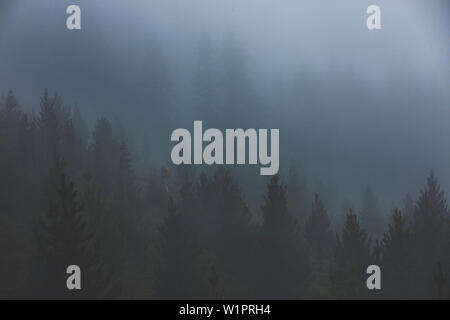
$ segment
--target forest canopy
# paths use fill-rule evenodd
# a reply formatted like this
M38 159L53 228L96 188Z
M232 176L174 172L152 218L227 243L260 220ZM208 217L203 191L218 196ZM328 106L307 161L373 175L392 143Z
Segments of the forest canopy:
M288 185L277 175L272 176L260 198L260 213L250 210L239 183L225 166L216 166L211 170L194 171L191 166L173 166L168 181L158 174L158 168L153 168L149 176L139 176L134 169L133 156L126 141L116 139L109 119L99 117L91 135L78 108L66 108L61 97L44 92L36 115L27 114L21 109L18 97L10 90L1 103L0 118L1 228L0 244L3 251L0 296L27 298L163 298L189 299L248 298L271 299L328 298L448 298L450 293L446 280L450 272L450 237L449 211L444 193L434 173L429 174L425 185L416 200L405 200L405 206L390 211L391 219L385 221L370 188L364 192L364 205L362 213L346 207L346 214L332 221L320 194L308 195L295 168L290 171ZM74 259L85 272L86 290L74 293L65 289L65 269ZM383 271L383 290L375 294L365 288L366 268L372 264L380 265Z

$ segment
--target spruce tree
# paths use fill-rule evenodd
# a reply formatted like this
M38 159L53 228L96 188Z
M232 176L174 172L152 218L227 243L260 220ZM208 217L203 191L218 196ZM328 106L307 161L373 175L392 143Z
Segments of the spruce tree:
M383 271L383 282L384 284L382 293L384 298L396 299L410 297L412 290L411 278L413 276L411 268L412 260L412 245L411 231L406 225L406 221L401 212L396 209L392 215L391 222L388 227L388 231L384 233L381 245L381 267Z
M160 230L162 238L160 249L162 259L162 263L158 277L155 292L155 297L161 299L197 299L206 298L205 280L199 272L199 267L197 264L199 253L199 249L191 234L185 229L183 217L177 208L172 197L170 197L168 205L168 213Z
M14 94L12 90L9 90L5 100L4 100L2 108L4 109L4 112L9 113L18 110L19 106L19 102L17 98Z
M122 232L122 226L115 215L113 215L110 202L102 195L90 173L83 176L80 186L80 194L79 198L83 205L83 212L86 225L86 234L92 234L92 239L101 255L104 263L102 270L104 274L104 278L111 282L110 286L109 297L115 298L122 296L121 264L123 253L119 250L121 243L117 236Z
M330 227L330 221L326 211L323 203L319 198L318 194L316 192L312 206L311 215L307 219L305 224L305 228L306 238L312 251L312 253L316 258L321 259L326 258L332 249L333 243L333 235L332 231Z
M370 261L370 242L364 229L361 229L358 217L350 210L347 215L345 225L341 237L337 237L336 245L334 249L334 265L330 270L330 278L332 282L333 290L336 297L343 298L362 298L366 297L367 290L365 281L366 273L366 269Z
M448 212L448 209L444 193L441 189L435 176L434 172L431 171L427 179L427 185L421 192L416 204L416 211L414 228L418 236L424 245L431 247L437 245L445 230L444 228Z
M413 230L415 253L415 277L417 292L417 297L426 298L432 298L435 291L433 281L431 280L437 264L449 254L445 250L446 223L448 218L448 209L445 196L435 176L434 172L430 172L425 188L421 191L416 204L415 217L413 226Z
M79 204L75 187L66 174L64 161L55 155L54 166L50 175L48 192L49 204L47 210L41 217L35 231L35 238L37 246L36 256L37 262L34 277L36 281L35 293L36 297L58 299L101 298L110 297L111 289L110 284L103 271L103 264L91 234L88 232L83 214L83 206ZM69 265L77 265L81 268L82 274L81 282L82 290L68 290L66 286L67 275L66 270Z
M18 99L11 89L0 106L0 174L1 178L0 189L1 208L5 213L10 214L18 211L18 207L30 208L26 205L32 201L31 197L27 202L22 201L24 192L31 189L38 173L31 170L34 164L33 159L33 131L26 115L21 109Z
M243 199L239 186L229 171L220 166L215 171L212 179L208 178L205 174L201 174L197 189L198 197L203 213L203 217L208 220L205 223L211 231L208 237L215 247L214 249L225 255L236 253L239 246L245 246L249 241L249 233L250 213ZM227 259L236 260L237 257L228 256L223 258Z
M254 252L253 230L250 226L251 215L242 195L240 188L230 171L221 166L215 170L212 178L207 177L203 172L200 176L200 180L197 185L197 197L200 210L196 213L197 225L202 246L215 255L215 259L217 259L217 266L226 271L238 284L247 284L253 271L251 264L252 256Z
M267 192L264 203L262 207L263 219L259 252L261 260L255 273L259 278L259 289L256 295L260 298L273 299L292 299L304 296L306 288L308 284L309 266L309 259L300 236L298 225L288 211L286 199L286 187L279 183L278 175L274 175L267 186Z
M35 121L35 122L40 134L40 141L46 149L44 150L50 155L48 160L51 165L51 158L55 151L58 151L62 141L63 128L69 120L70 110L64 107L60 96L56 94L52 97L49 94L46 89L41 99L39 114Z
M120 226L120 233L116 236L121 243L117 247L122 259L121 263L126 271L126 281L136 286L142 285L143 280L148 278L146 270L150 268L149 262L150 260L148 247L151 238L148 234L148 229L150 226L144 215L145 212L141 202L140 191L137 186L131 156L124 142L120 145L118 166L113 170L113 196L112 201L114 218ZM144 286L142 294L148 295L149 291Z

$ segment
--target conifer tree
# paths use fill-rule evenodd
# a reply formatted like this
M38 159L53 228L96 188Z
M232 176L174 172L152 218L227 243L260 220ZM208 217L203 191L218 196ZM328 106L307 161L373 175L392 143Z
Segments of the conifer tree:
M114 218L120 226L120 233L116 236L121 243L116 247L121 253L120 255L123 259L124 268L128 270L128 276L133 278L126 281L136 281L136 285L143 281L140 279L145 278L145 274L141 272L143 262L147 262L149 258L149 252L148 247L149 243L148 228L149 226L144 218L144 212L141 201L140 192L136 184L135 176L131 156L125 143L121 143L119 153L119 162L113 173L113 196L112 203L114 210Z
M11 214L18 211L18 207L26 206L27 202L22 201L23 197L22 193L30 188L35 181L37 175L36 171L31 171L33 164L32 141L33 134L31 126L24 112L21 110L19 101L11 89L0 106L0 174L1 178L0 189L0 194L2 209L5 213ZM33 199L30 198L28 204Z
M330 276L332 283L334 294L340 298L364 298L367 291L365 281L366 269L370 261L370 242L364 229L361 229L358 217L350 210L347 216L346 222L341 237L337 236L337 241L334 250L334 265L330 270Z
M60 146L64 127L69 120L70 112L68 109L63 107L61 97L56 94L51 98L47 90L46 89L41 99L40 106L39 115L36 120L36 124L39 130L41 141L45 146L51 156Z
M414 277L417 285L417 297L426 298L432 298L435 291L433 281L430 280L435 272L436 265L449 253L445 251L446 224L448 217L448 209L445 196L435 176L434 172L430 172L428 177L426 186L422 190L417 201L415 209L415 217L413 226L413 230L415 253L415 273Z
M410 229L406 227L406 221L401 212L396 209L391 218L392 222L388 225L388 231L384 233L381 245L381 267L383 271L383 278L384 285L382 294L385 298L396 299L408 297L412 293L411 277L413 276L411 268L412 258L412 241Z
M10 113L17 110L19 108L19 104L18 100L14 94L12 90L9 90L5 100L3 103L3 106L4 112L9 113Z
M260 277L260 287L257 293L258 297L271 299L298 298L303 296L308 283L309 265L309 259L299 234L299 229L297 224L288 211L286 199L286 187L280 184L278 179L278 175L274 175L271 179L267 187L267 194L262 208L263 218L263 224L261 232L260 254L259 258L261 259L258 269L255 274Z
M245 242L244 239L248 233L247 229L250 221L250 213L244 201L239 187L229 171L220 166L215 170L213 178L209 179L205 174L201 175L197 190L200 203L206 213L210 218L209 225L216 230L212 231L218 236L217 232L223 233L219 235L227 239L217 239L222 245L226 245L223 241L228 242L232 241L236 244ZM234 246L230 242L228 249Z
M443 236L445 223L448 213L448 209L444 193L441 189L435 176L434 172L431 171L427 179L427 185L421 192L416 205L416 211L414 228L417 234L426 246L431 247L435 245L440 239Z
M212 178L208 178L204 173L200 175L200 180L197 186L198 199L200 210L196 219L200 219L198 226L200 229L201 243L212 252L216 255L221 267L235 276L240 283L245 283L250 275L253 271L249 263L251 254L254 252L252 232L250 225L250 212L244 200L240 189L237 183L229 171L220 166L215 170Z
M201 277L197 263L198 256L200 252L191 234L185 229L181 212L178 211L173 198L169 198L168 213L160 230L162 237L161 251L162 263L156 286L155 293L156 298L165 299L200 299L206 297L206 291L204 285L204 279Z
M320 259L326 258L331 250L333 245L333 235L330 226L330 221L326 211L323 203L319 198L318 194L316 192L312 208L311 215L307 218L305 226L306 239L307 239L313 255L317 258Z
M113 298L120 297L122 293L122 284L120 275L120 271L122 254L118 249L121 245L117 236L122 232L120 223L117 218L112 213L109 202L103 197L90 174L86 174L83 178L80 187L80 194L79 198L83 205L83 215L86 225L86 234L92 234L92 239L101 255L104 263L102 270L105 279L109 279L111 284L109 293L109 297Z
M109 281L105 278L105 274L102 270L102 262L91 236L87 230L82 212L83 208L78 202L76 189L65 172L64 161L55 155L55 163L50 175L48 192L49 202L48 210L41 217L35 231L35 236L37 247L36 255L37 265L34 277L37 281L35 289L37 297L57 299L100 298L108 297L111 289ZM67 289L66 284L67 275L66 270L69 265L78 265L82 272L82 290L71 291Z

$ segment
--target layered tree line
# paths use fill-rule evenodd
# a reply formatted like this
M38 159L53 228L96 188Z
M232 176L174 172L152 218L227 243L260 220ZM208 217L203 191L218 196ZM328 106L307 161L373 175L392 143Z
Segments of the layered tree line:
M340 228L332 221L322 194L309 194L297 170L292 169L285 183L278 175L271 178L260 198L260 210L252 213L238 182L230 171L224 167L195 171L190 167L174 167L168 184L159 177L159 168L153 168L151 176L142 177L136 173L128 143L114 132L111 122L104 117L98 118L91 133L79 109L66 107L59 96L43 92L38 113L32 114L23 111L15 94L10 90L0 103L0 298L113 299L128 298L181 299L191 298L206 299L244 298L269 299L299 299L306 298L345 299L416 298L439 299L450 298L450 218L445 195L432 171L417 199L406 198L403 208L393 208L389 222L381 219L388 214L380 209L370 187L363 190L363 212L347 208ZM82 290L69 291L66 287L66 267L72 264L79 265L82 271ZM382 290L369 291L366 286L366 268L372 264L380 265L382 272ZM208 95L202 105L213 98Z

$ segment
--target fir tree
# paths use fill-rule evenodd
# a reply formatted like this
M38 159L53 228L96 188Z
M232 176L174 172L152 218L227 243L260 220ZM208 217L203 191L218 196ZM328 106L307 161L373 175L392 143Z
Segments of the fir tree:
M141 201L140 192L136 184L134 170L132 166L132 159L124 142L120 147L119 160L118 165L115 169L113 177L113 196L112 203L114 210L114 217L120 226L120 233L116 236L121 243L116 247L121 253L123 260L124 267L128 270L128 276L133 278L126 281L136 281L136 285L142 282L142 278L147 277L142 271L142 263L148 261L148 247L149 237L147 233L148 224L143 215L144 212ZM131 271L133 267L137 271ZM143 288L146 294L147 289Z
M250 221L251 217L250 212L244 200L239 187L237 183L229 171L220 166L215 171L212 179L208 178L205 174L201 174L197 189L198 198L200 209L200 216L195 218L200 219L198 225L201 237L201 242L209 251L214 252L222 268L235 276L240 283L245 283L248 279L253 271L250 263L250 257L253 252L254 244L252 240L253 231L250 227Z
M83 204L83 212L86 225L86 234L92 234L93 240L97 247L97 249L101 254L104 264L102 269L104 278L109 280L111 284L108 296L112 298L120 297L122 294L122 284L119 272L123 255L117 248L120 248L121 244L116 236L122 232L121 225L116 216L112 214L109 201L104 198L97 187L91 175L87 174L82 179L80 190L80 199Z
M257 297L274 299L293 298L298 298L303 296L308 283L309 267L309 259L300 239L298 226L288 211L286 199L286 187L280 184L278 180L278 175L274 175L271 179L267 187L267 194L262 208L263 216L263 222L260 247L260 260L258 270L254 273L260 277L260 288L257 293Z
M396 209L392 216L392 221L389 225L388 232L384 233L381 245L381 267L383 271L383 282L384 284L382 293L384 297L393 299L403 298L407 297L412 292L411 283L412 272L411 268L412 258L412 241L410 229L406 227L406 221L401 212Z
M435 176L434 172L431 172L428 177L426 187L421 192L416 205L416 211L414 228L416 232L426 246L431 247L435 246L443 235L448 209L444 193L441 189Z
M14 93L10 90L0 106L0 174L1 178L0 189L0 204L3 212L10 214L17 212L19 208L29 209L28 205L35 197L30 197L27 202L22 201L24 191L31 189L36 180L39 173L34 170L33 130L26 115L21 109L19 102Z
M322 201L319 198L318 194L316 192L312 208L311 215L307 218L305 226L306 239L308 240L309 245L312 250L313 255L317 258L322 259L327 257L332 248L333 242L333 236L332 231L330 227L330 221Z
M425 298L429 298L433 297L434 289L433 283L431 280L436 264L442 260L443 256L448 254L445 250L445 245L446 222L448 218L448 209L444 193L441 189L435 176L434 172L431 172L427 179L427 184L421 192L417 201L413 229L415 253L415 273L414 277L417 285L417 297Z
M77 193L74 186L65 173L64 161L55 155L55 163L51 173L49 187L49 205L47 211L41 217L35 233L36 237L38 265L36 269L37 273L34 278L38 280L36 291L37 296L45 298L60 299L95 298L101 298L108 297L111 289L102 269L102 263L91 236L87 231L84 218L82 214L83 207L77 202ZM82 271L82 290L67 291L66 282L66 270L69 265L78 265Z
M4 112L9 113L13 112L18 110L19 106L19 102L12 90L9 90L5 100L3 103L3 106Z
M334 250L334 265L330 270L330 277L332 282L334 294L338 297L343 298L364 298L367 291L365 283L366 269L369 264L370 258L370 242L364 229L361 229L358 217L350 210L347 216L346 222L341 237L337 236L337 241Z
M177 208L173 198L169 198L168 213L160 230L162 236L161 253L163 263L161 267L155 292L156 297L162 299L198 299L206 297L206 290L204 286L204 279L201 277L197 263L198 256L200 252L194 241L192 236L184 227L183 218Z
M41 141L46 147L46 151L49 151L50 155L57 151L60 146L64 127L69 120L70 110L63 107L61 97L56 94L52 97L50 97L48 92L46 89L41 99L40 106L39 115L36 120L36 124L39 130Z

